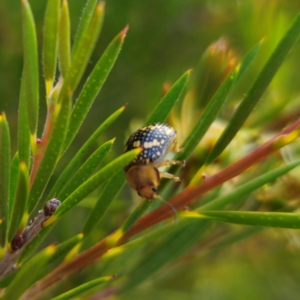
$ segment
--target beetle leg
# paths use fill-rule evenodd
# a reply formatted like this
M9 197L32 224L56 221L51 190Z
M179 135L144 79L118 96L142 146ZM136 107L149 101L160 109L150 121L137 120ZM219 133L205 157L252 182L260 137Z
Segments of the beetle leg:
M180 178L175 176L172 174L165 172L160 172L160 176L161 178L165 178L173 180L176 182L180 182L181 180Z
M172 166L173 165L182 165L184 167L186 163L183 159L183 161L173 160L164 160L164 162L163 160L159 166L161 167L162 166L167 166L168 168Z
M182 151L184 149L179 147L179 144L175 139L171 144L167 152L169 152L173 151L177 153Z

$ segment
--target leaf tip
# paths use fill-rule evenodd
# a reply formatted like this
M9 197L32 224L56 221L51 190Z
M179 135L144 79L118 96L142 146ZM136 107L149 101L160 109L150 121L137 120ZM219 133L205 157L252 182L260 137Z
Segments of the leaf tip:
M114 143L116 139L116 137L112 138L110 141L109 139L109 143L114 144Z
M123 40L126 36L127 32L129 28L129 24L127 24L123 30L122 30L120 34L120 38Z
M55 215L50 216L47 220L46 219L43 223L42 221L42 228L46 228L47 227L57 220L57 216Z
M3 113L0 113L0 122L5 122L6 121L6 117L5 112L1 112Z
M189 69L186 73L188 75L190 75L193 71L193 69Z
M265 42L266 38L264 36L259 42L259 44L263 44Z
M45 250L45 252L47 256L51 256L56 252L57 246L53 244L51 245L49 245Z
M98 14L102 13L104 11L105 7L105 2L102 1L98 3L96 9Z
M21 171L25 173L26 171L27 173L27 166L25 161L21 161L19 167Z

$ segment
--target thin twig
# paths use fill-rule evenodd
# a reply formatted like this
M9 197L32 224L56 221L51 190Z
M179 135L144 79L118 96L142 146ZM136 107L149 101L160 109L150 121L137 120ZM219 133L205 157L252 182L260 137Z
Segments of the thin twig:
M60 204L60 201L55 198L53 198L46 203L44 209L39 212L37 217L30 221L28 226L24 230L21 234L17 234L14 238L10 245L10 249L6 253L3 259L0 263L0 278L2 278L17 268L15 265L15 263L19 257L25 247L33 240L42 229L42 223L49 218Z
M54 270L30 288L24 295L22 299L34 299L40 295L46 290L61 279L92 262L98 259L110 249L121 244L133 236L171 216L172 212L167 205L163 205L140 219L113 245L108 242L114 236L116 231L89 249L75 257L72 261L64 262ZM273 138L244 157L215 174L205 179L204 182L195 187L189 187L173 198L170 202L177 209L185 206L194 200L200 197L206 192L235 177L255 164L269 156L278 150L275 144L279 137L283 137L299 127L300 127L300 118L291 125Z

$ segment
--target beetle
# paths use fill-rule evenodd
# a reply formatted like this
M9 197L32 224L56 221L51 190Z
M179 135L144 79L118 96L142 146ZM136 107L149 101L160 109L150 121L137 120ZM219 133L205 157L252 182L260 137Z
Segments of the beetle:
M174 212L176 212L174 207L157 195L157 191L161 178L167 178L179 182L180 178L166 172L159 171L158 168L165 166L169 167L172 165L185 165L185 161L167 160L165 158L166 154L171 151L180 152L179 144L176 140L176 130L167 124L159 123L155 123L143 127L134 132L127 141L125 147L125 152L139 147L143 148L142 152L124 168L127 181L132 188L137 191L138 195L149 200L155 199L159 199L169 205Z

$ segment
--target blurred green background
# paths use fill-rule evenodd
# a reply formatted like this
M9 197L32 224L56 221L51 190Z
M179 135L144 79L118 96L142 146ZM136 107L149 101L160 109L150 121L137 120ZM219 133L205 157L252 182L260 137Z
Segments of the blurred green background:
M196 67L203 53L209 45L224 36L238 59L264 38L264 43L260 53L248 75L240 85L235 97L242 97L252 83L250 74L257 74L266 59L300 8L300 0L252 1L212 0L208 1L190 0L146 0L142 1L126 0L107 0L104 24L100 39L93 54L88 72L111 40L128 23L130 28L121 53L114 68L98 97L70 151L78 147L103 119L125 103L129 105L125 112L106 134L103 140L118 137L112 155L121 154L130 123L136 120L145 120L162 95L162 87L165 82L173 82L188 69ZM270 229L261 232L247 240L203 256L194 250L192 263L178 262L176 270L157 277L151 285L146 283L127 298L140 296L149 300L164 294L166 299L181 299L187 296L192 299L298 299L300 292L299 282L300 276L300 240L298 231ZM13 153L16 149L17 112L22 63L20 0L0 0L0 111L6 111L10 125L13 143ZM290 97L299 91L300 46L298 42L272 84L280 97ZM30 0L37 26L40 51L42 43L42 25L46 4L45 0ZM80 14L84 6L85 0L69 0L73 37ZM114 218L110 217L104 231L110 232L119 221L118 211ZM45 103L41 98L40 117L40 135L45 115ZM42 85L40 95L45 93ZM58 230L56 234L65 235ZM119 210L125 209L125 203Z

